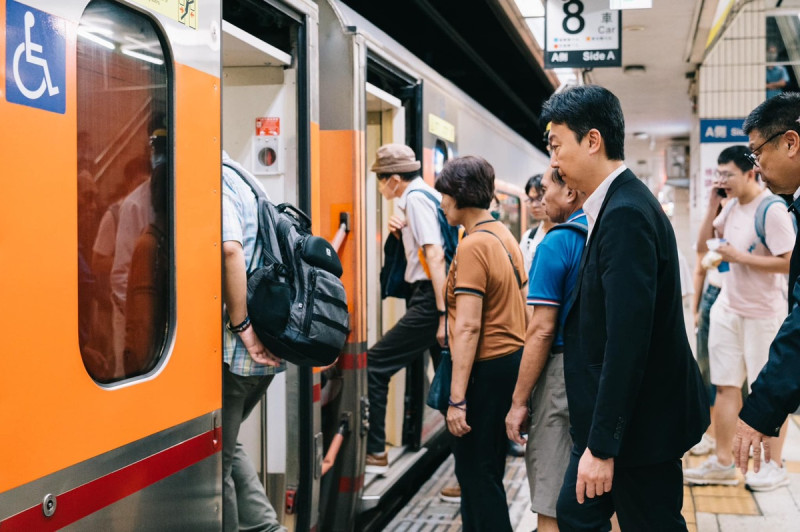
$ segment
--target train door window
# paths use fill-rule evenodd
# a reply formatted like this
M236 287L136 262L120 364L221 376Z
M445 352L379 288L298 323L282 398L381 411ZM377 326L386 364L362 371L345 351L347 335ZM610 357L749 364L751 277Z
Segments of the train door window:
M522 208L520 199L517 195L496 191L496 202L493 202L492 209L492 214L508 228L510 232L514 235L515 239L519 241L521 237L521 216Z
M440 139L436 139L433 152L433 159L434 177L438 177L441 172L444 165L452 156L451 150L445 141Z
M147 373L162 359L167 345L174 311L173 280L172 196L173 182L170 161L171 138L168 120L171 94L171 73L162 39L152 20L140 13L105 0L97 0L89 3L80 20L77 42L77 88L78 338L84 366L95 381L109 383Z

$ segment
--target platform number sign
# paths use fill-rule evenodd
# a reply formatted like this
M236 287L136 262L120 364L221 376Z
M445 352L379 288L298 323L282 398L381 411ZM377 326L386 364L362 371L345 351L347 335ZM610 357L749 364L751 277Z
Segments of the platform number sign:
M620 38L621 20L621 12L609 9L609 0L547 0L546 9L545 38L545 68L587 68L621 66L621 42Z
M65 37L66 25L63 19L14 1L6 0L6 54L5 91L7 101L64 115L66 104L66 41Z

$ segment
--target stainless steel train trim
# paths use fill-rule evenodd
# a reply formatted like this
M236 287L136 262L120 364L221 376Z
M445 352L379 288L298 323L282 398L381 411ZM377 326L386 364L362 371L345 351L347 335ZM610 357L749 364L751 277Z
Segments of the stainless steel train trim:
M216 411L205 415L100 455L42 478L0 494L0 528L3 528L8 519L33 507L42 508L43 496L48 494L57 497L128 467L199 437L213 438L216 433L221 433L219 418L222 412ZM221 451L221 439L215 443L216 452Z

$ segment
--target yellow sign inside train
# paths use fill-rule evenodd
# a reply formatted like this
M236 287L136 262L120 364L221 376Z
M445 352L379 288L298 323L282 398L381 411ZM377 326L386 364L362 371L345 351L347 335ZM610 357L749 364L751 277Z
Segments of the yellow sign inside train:
M455 142L455 126L441 118L433 114L429 114L429 132L449 142Z
M143 6L177 21L193 29L197 29L198 17L198 0L133 0L137 3Z

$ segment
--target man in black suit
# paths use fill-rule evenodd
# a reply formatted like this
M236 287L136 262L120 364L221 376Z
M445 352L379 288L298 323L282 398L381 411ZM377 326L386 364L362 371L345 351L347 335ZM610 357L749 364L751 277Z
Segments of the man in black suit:
M747 470L749 452L752 446L755 472L760 470L762 442L766 460L770 460L770 438L778 435L780 428L788 415L796 410L800 404L800 308L800 282L800 237L798 237L791 257L789 280L789 314L771 345L768 361L757 378L739 416L733 449L735 461L744 474ZM748 135L753 158L768 188L773 192L790 196L790 211L800 222L800 93L783 93L760 104L745 120L743 128Z
M551 162L571 188L587 193L584 209L588 218L589 236L565 329L565 377L574 445L557 506L559 530L609 530L609 517L616 511L622 530L687 530L681 511L683 500L681 456L700 439L709 423L709 411L701 377L688 343L683 319L677 248L671 224L649 189L624 165L624 120L618 98L599 86L579 86L552 96L543 106L542 121L552 123L550 132Z

